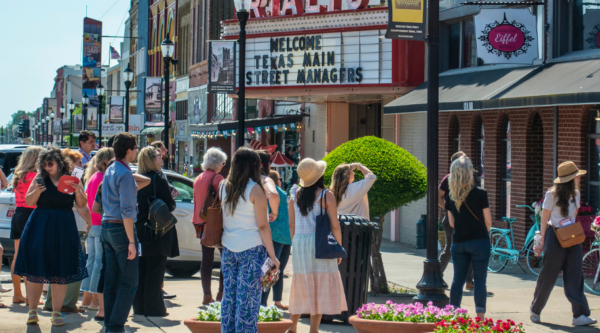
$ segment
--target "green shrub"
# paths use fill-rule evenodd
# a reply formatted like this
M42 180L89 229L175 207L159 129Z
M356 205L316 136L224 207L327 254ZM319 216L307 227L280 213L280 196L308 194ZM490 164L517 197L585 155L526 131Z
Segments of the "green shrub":
M327 169L324 175L327 186L331 183L333 172L338 165L346 163L361 163L371 170L378 178L368 194L370 214L372 218L385 215L386 213L420 199L426 195L426 167L415 157L407 151L391 142L372 136L368 136L346 142L335 149L323 159L327 164ZM356 170L355 175L356 181L363 179L362 173Z

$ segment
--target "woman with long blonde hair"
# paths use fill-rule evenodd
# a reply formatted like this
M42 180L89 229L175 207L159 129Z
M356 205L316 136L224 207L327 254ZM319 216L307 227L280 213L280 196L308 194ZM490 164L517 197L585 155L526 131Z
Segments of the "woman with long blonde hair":
M336 199L337 209L337 214L344 215L352 214L364 217L370 219L368 196L367 195L370 189L377 179L374 173L365 166L360 163L355 163L351 164L343 164L336 167L333 174L330 189ZM359 170L363 175L364 179L355 182L354 170Z
M477 316L484 318L486 310L486 304L487 292L486 287L487 269L490 253L489 231L491 227L491 215L486 191L475 186L473 175L474 169L469 157L463 156L451 163L449 182L449 197L445 204L445 208L448 212L449 223L454 229L451 251L454 265L454 276L450 293L450 304L458 308L461 303L463 290L467 277L469 267L472 263L475 286L474 294Z
M104 317L104 307L103 294L99 292L99 282L103 259L103 246L101 242L101 215L92 211L93 204L99 187L103 180L105 172L115 155L113 149L105 147L99 150L89 163L85 164L87 168L84 177L86 185L86 190L88 206L91 213L91 225L86 242L86 246L88 253L88 257L86 267L89 277L82 281L81 290L84 290L84 297L82 301L82 307L92 310L98 310L95 318L100 319Z
M15 169L11 183L15 197L15 202L17 207L11 221L11 233L10 238L14 240L15 254L11 266L11 273L14 290L13 303L26 303L27 299L23 295L21 289L21 276L14 275L14 267L18 254L20 239L26 224L31 214L36 206L28 206L25 202L25 196L29 188L37 173L37 166L38 158L42 148L38 146L31 146L26 149L20 157L17 167ZM25 284L27 283L25 276L23 279Z

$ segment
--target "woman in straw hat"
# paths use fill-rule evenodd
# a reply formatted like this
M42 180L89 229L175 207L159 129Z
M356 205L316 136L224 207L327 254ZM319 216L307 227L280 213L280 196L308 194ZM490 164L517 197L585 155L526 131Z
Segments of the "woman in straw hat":
M530 310L530 319L535 323L540 323L540 314L546 304L560 273L563 273L564 288L565 294L572 306L574 326L583 326L597 323L595 319L589 318L590 310L584 291L582 262L583 260L582 245L580 244L567 248L563 248L557 238L554 229L559 228L569 222L574 223L580 204L580 193L577 189L582 175L587 173L583 170L579 170L571 160L558 165L558 177L554 181L554 186L547 191L543 203L543 208L541 220L541 248L545 254L543 260L543 266L537 281L534 297ZM551 224L555 228L549 228Z
M330 221L332 233L338 243L342 244L341 230L337 215L336 201L334 195L329 191L325 189L323 177L326 167L326 162L306 158L299 163L297 170L300 180L301 189L294 185L290 192L291 198L288 209L289 213L290 231L292 242L292 263L294 272L291 287L289 308L293 325L289 332L296 332L301 314L310 314L310 333L316 333L323 315L335 315L348 310L338 266L342 259L315 259L315 240L316 218L322 208L326 211ZM325 200L320 200L325 195Z

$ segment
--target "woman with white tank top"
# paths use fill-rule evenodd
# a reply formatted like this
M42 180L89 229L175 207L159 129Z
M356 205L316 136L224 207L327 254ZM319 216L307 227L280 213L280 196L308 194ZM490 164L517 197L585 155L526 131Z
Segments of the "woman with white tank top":
M222 258L221 266L224 278L224 288L221 312L221 332L239 332L256 333L262 290L260 281L262 274L261 268L268 255L279 270L279 263L274 251L268 219L267 198L261 183L260 168L261 164L258 154L254 151L243 147L238 149L232 158L232 165L228 178L221 183L219 192L222 200L223 215Z

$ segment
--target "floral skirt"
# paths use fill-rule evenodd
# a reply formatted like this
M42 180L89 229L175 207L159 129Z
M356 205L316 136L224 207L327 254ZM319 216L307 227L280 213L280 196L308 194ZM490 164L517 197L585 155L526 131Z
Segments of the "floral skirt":
M289 309L291 314L309 314L314 315L318 314L331 315L335 315L348 310L344 292L343 286L336 259L315 259L315 238L314 234L301 234L294 236L292 248L292 255L293 275L291 288Z

